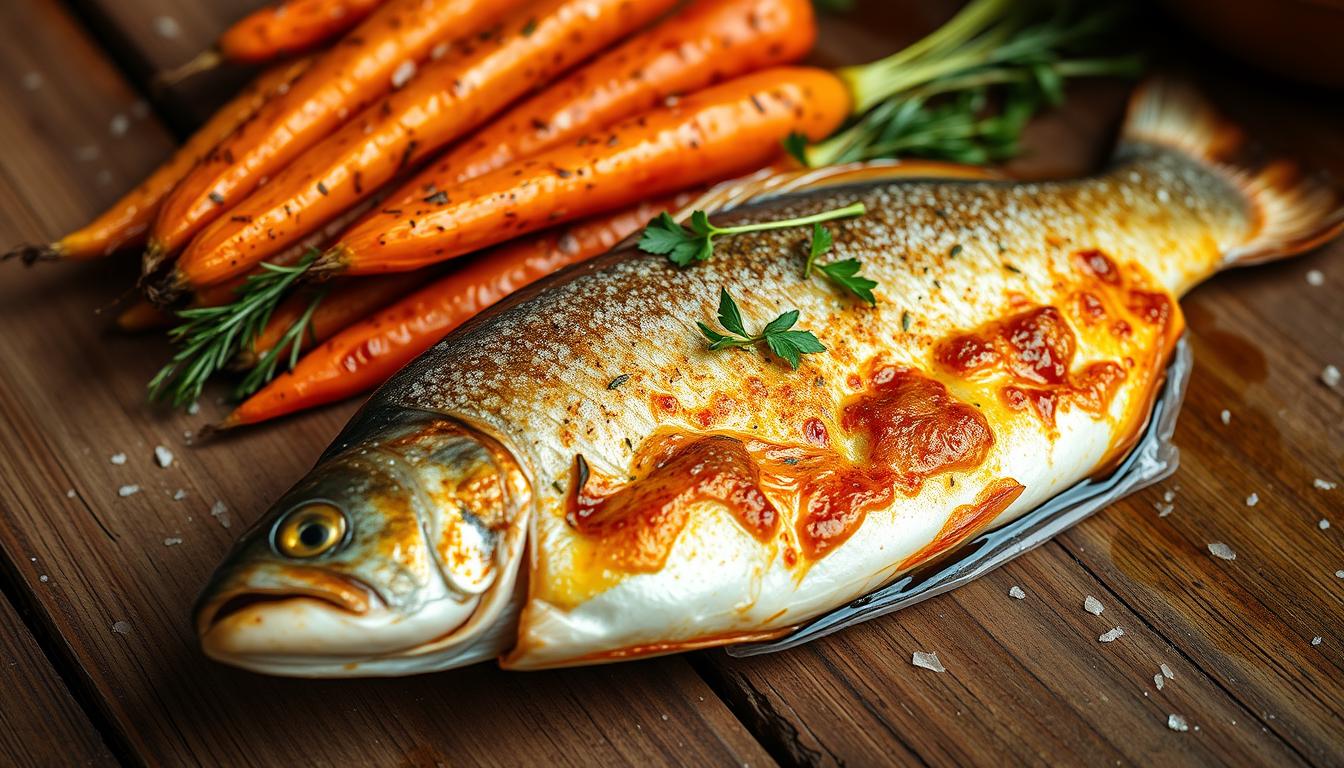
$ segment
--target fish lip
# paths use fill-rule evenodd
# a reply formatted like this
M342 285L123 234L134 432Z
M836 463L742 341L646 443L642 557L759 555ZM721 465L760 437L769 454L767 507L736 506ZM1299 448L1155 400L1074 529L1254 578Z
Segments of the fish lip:
M214 594L199 603L195 611L198 636L203 637L224 619L252 605L264 602L277 602L293 599L305 599L316 600L355 616L363 616L384 605L377 592L361 581L352 577L315 568L287 566L287 572L313 576L313 582L287 584L283 586L265 586L246 584ZM333 586L323 587L324 582Z

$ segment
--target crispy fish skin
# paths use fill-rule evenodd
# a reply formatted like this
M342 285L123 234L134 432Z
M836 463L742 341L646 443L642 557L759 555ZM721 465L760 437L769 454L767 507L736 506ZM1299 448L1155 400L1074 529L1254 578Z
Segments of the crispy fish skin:
M336 457L377 439L383 424L403 413L440 414L504 445L527 479L528 557L517 636L502 664L519 669L601 662L776 635L954 549L982 529L1007 522L1119 458L1142 428L1183 321L1175 297L1227 265L1295 252L1337 232L1342 210L1334 191L1271 171L1236 175L1213 156L1230 149L1218 122L1182 90L1155 84L1136 98L1122 146L1109 170L1090 179L1035 183L934 179L846 181L842 172L816 188L713 217L720 226L801 216L863 201L867 215L828 225L835 243L826 260L858 258L877 286L877 306L867 307L818 278L801 275L811 235L804 228L755 233L719 240L712 260L684 269L628 246L549 280L452 334L379 390L328 454ZM796 372L761 349L708 351L695 323L713 323L720 287L736 297L750 331L792 308L828 349L805 357Z

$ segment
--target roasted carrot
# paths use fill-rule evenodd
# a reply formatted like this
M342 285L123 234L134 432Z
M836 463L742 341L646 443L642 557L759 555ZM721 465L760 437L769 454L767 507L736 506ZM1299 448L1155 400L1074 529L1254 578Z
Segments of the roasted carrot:
M346 32L371 13L383 0L282 0L275 5L261 8L230 26L218 40L217 47L219 54L226 60L247 63L255 63L306 51Z
M173 254L194 235L307 150L335 130L348 116L411 78L417 66L430 57L434 47L455 36L475 33L500 18L518 0L388 0L332 49L318 56L305 76L298 79L283 97L272 99L259 110L254 120L227 138L171 192L163 204L150 233L149 249L156 254ZM156 266L161 257L150 259Z
M816 29L810 0L697 0L685 9L575 71L542 92L515 107L443 155L432 166L390 194L388 207L397 208L416 204L426 196L425 189L449 190L462 181L479 176L593 130L652 108L668 97L691 93L716 82L796 60L805 55L815 41Z
M295 160L288 168L194 237L158 289L160 296L219 282L241 274L290 243L342 213L398 173L480 124L523 94L658 16L676 0L534 0L515 10L487 37L473 40L423 70L407 87L367 108L330 137ZM422 197L442 194L429 189Z
M171 312L161 309L142 299L132 304L120 313L114 322L117 329L125 333L141 333L166 327L172 324L173 316Z
M350 229L311 268L317 275L366 274L411 270L471 252L553 224L616 209L634 200L761 167L780 154L782 139L794 132L810 137L825 137L849 115L850 97L844 83L827 71L809 68L775 68L720 84L635 118L471 180L405 209L382 208Z
M240 350L231 363L230 368L246 369L256 364L258 357L275 348L290 330L307 312L314 301L320 299L297 340L301 351L330 338L348 326L409 293L432 278L417 271L366 278L343 279L330 286L308 286L297 291L278 306L265 327L246 349Z
M184 177L197 162L222 140L256 113L266 100L287 88L311 63L307 58L274 67L259 76L233 99L222 107L145 180L86 226L50 244L24 246L5 256L17 256L30 263L38 259L55 258L82 260L104 257L117 251L142 245L147 231L161 202L177 182Z
M688 195L649 203L500 246L475 257L423 289L350 326L304 356L292 370L282 374L238 406L218 427L229 428L259 422L353 396L376 387L454 328L516 290L563 267L601 254L640 228L661 211L681 206Z

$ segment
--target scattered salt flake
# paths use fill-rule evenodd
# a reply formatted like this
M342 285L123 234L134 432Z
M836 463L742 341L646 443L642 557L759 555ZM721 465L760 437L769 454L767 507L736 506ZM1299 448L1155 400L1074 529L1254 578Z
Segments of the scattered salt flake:
M174 459L173 453L165 446L159 445L154 448L155 460L159 467L166 468L170 466Z
M1231 413L1228 409L1223 409L1220 414L1220 419L1224 425L1229 425L1231 420Z
M1213 542L1208 545L1208 549L1213 556L1226 560L1236 560L1236 554L1229 546L1222 542Z
M109 457L110 464L111 463L118 466L123 465L127 462L127 457L125 453L116 453Z
M1172 490L1165 490L1163 496L1163 500L1169 503L1175 500L1175 492Z
M1020 600L1026 598L1026 593L1019 586L1013 585L1007 593L1012 597Z
M1330 528L1330 523L1328 519L1323 518L1318 521L1318 527L1322 530L1326 530Z
M122 137L128 132L130 125L130 119L126 114L117 113L111 120L109 124L109 130L112 135L116 137Z
M179 36L181 31L180 25L174 17L166 16L158 16L153 19L153 27L156 33L162 37L168 39L173 39Z
M1305 277L1308 284L1314 287L1319 287L1323 285L1325 281L1325 278L1323 272L1317 269L1312 269L1307 272Z
M1323 490L1332 490L1338 487L1338 483L1319 478L1313 478L1313 485L1316 489Z
M1258 504L1259 500L1258 494L1253 492L1247 496L1245 502L1246 506L1250 507L1254 507Z
M179 545L183 543L183 539L179 537L166 537L163 541L164 546L172 546Z
M1338 578L1344 579L1344 570L1337 570L1334 575Z
M1154 505L1159 517L1165 517L1170 515L1174 510L1174 505L1169 503L1159 502Z
M49 582L49 576L45 574L41 574L39 578L40 582L45 583Z
M1320 379L1326 386L1333 388L1339 386L1341 379L1341 372L1335 365L1326 365L1321 372Z
M1316 646L1320 645L1323 640L1321 636L1314 636L1311 641L1311 645Z
M416 72L416 63L409 59L401 62L392 73L391 78L392 87L399 89L412 79Z
M183 500L188 496L184 489L178 489L174 492L172 497L174 501L179 501Z
M77 494L73 488L67 490L66 494L67 498L75 498Z
M941 673L946 671L935 652L927 653L917 651L912 654L912 664L918 667Z
M40 72L34 71L29 71L23 75L21 82L25 90L31 91L35 91L41 88L44 82L44 77Z
M123 621L115 621L111 627L111 631L117 634L128 635L131 633L132 628L129 622Z
M1153 677L1153 681L1155 686L1159 691L1163 689L1164 685L1164 677L1160 674L1155 674Z
M1160 665L1160 669L1162 673L1166 678L1170 679L1174 679L1174 674L1170 667L1164 663Z
M1098 641L1104 643L1110 643L1122 636L1124 633L1122 628L1118 626L1110 630L1109 630L1098 637Z
M219 524L226 529L230 527L231 522L226 504L221 500L216 500L210 510L211 516L218 520Z
M137 493L140 491L140 486L134 484L122 485L118 490L118 495L121 497L128 497Z
M1185 732L1190 730L1186 720L1183 716L1176 714L1169 714L1167 721L1168 728L1174 731L1181 732Z
M199 413L200 409L200 405L198 401L193 401L187 408L187 413L190 415L195 415Z
M1083 606L1086 611L1094 615L1100 616L1104 610L1103 604L1093 596L1089 595L1085 597Z

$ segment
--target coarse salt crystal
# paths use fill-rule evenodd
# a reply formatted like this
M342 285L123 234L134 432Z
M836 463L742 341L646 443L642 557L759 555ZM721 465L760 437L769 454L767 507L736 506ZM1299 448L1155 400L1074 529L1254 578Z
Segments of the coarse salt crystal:
M931 653L926 653L917 651L912 654L912 664L918 667L941 673L946 671L935 652Z
M1170 667L1164 663L1160 665L1160 669L1162 673L1166 678L1170 679L1174 679L1174 674Z
M1338 578L1344 579L1344 570L1337 570L1334 575Z
M398 65L391 76L391 82L393 87L399 89L412 79L416 72L416 63L411 60L405 60Z
M68 489L66 493L67 498L75 498L77 494L74 489Z
M1314 636L1311 641L1311 645L1316 646L1320 645L1323 640L1321 636Z
M1258 494L1253 492L1246 497L1245 503L1248 507L1252 507L1259 503L1259 499Z
M129 635L131 632L131 625L125 621L117 621L112 624L111 629L112 632L123 635Z
M1341 372L1335 365L1326 365L1323 369L1320 375L1320 380L1327 386L1333 388L1338 386L1341 380Z
M1208 545L1209 552L1216 557L1226 560L1236 560L1236 553L1224 543L1220 542L1213 542Z
M1306 274L1306 282L1313 287L1320 287L1325 283L1324 273L1317 269L1311 269Z
M1175 714L1169 714L1167 722L1169 729L1179 732L1185 732L1190 730L1186 720L1183 716Z
M1014 585L1009 591L1008 594L1012 597L1020 600L1026 598L1026 593L1018 586Z
M40 582L45 583L49 582L49 576L45 574L39 576L39 578Z
M137 493L140 491L140 486L134 484L122 485L118 490L118 495L121 497L128 497Z
M123 465L127 462L127 457L125 453L118 453L109 457L110 464L119 465Z
M1083 607L1087 612L1097 616L1101 615L1104 610L1103 604L1093 596L1089 595L1085 597Z
M1159 502L1154 505L1159 517L1165 517L1170 515L1174 510L1174 505L1169 503Z
M187 413L190 415L194 415L198 414L200 410L200 406L198 401L193 401L187 408Z
M1318 527L1322 530L1326 530L1330 528L1330 523L1328 519L1323 518L1318 521Z
M1155 674L1153 677L1154 684L1158 691L1163 690L1164 684L1164 677L1160 674Z
M1313 485L1316 489L1323 490L1334 490L1338 485L1338 483L1319 478L1314 478Z
M130 119L124 114L119 113L112 118L109 125L109 130L112 135L116 137L124 136L128 132L130 125Z
M1220 418L1221 422L1225 425L1229 425L1231 420L1231 414L1229 410L1225 409L1220 412Z
M168 39L172 39L178 37L181 31L180 25L177 20L169 16L159 16L154 18L152 22L154 30L162 37Z
M1166 490L1163 495L1163 500L1167 502L1172 502L1175 497L1175 492L1172 490Z
M224 528L229 528L231 524L227 507L222 500L216 500L210 510L211 516L218 520L219 524Z
M1117 626L1099 636L1097 641L1104 643L1110 643L1122 636L1124 633L1122 628Z
M183 500L188 496L184 489L178 489L174 492L172 497L174 501L179 501Z
M183 543L183 539L179 537L167 537L163 540L164 546L172 546L179 545Z
M174 455L169 449L164 446L159 445L154 448L154 452L156 463L162 468L166 468L170 466L174 459Z

